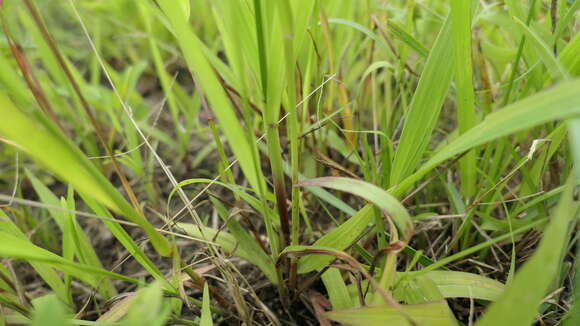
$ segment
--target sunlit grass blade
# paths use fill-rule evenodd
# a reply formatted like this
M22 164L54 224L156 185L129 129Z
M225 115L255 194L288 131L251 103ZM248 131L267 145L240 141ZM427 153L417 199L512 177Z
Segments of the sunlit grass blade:
M59 177L73 185L79 191L90 195L98 201L143 228L160 254L170 255L168 241L157 232L149 222L133 208L93 164L84 156L82 152L55 127L41 115L36 115L36 119L26 115L14 106L11 100L4 94L0 94L0 114L10 116L10 120L0 123L0 134L5 137L8 143L23 151L45 166Z

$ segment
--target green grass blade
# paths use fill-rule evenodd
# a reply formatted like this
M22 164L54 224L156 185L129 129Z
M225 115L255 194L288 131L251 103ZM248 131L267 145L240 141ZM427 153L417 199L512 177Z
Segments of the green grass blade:
M127 315L120 324L120 326L138 326L143 325L143 321L147 321L147 325L156 326L162 326L166 324L171 312L171 308L166 299L164 298L162 288L162 283L158 282L154 282L149 286L138 291L128 312Z
M274 266L271 259L260 246L255 238L250 235L236 219L232 217L225 207L215 198L210 198L210 199L214 206L218 211L218 213L224 222L226 222L231 234L235 237L238 242L240 249L255 256L255 260L260 262L260 266ZM267 276L273 271L269 267L267 270L263 271ZM277 283L277 280L273 280L274 283Z
M186 223L178 223L178 226L182 229L189 235L202 241L203 241L202 232L208 239L212 239L215 245L219 246L226 252L246 260L257 266L273 283L277 282L277 276L274 264L269 260L265 260L262 255L260 255L253 251L248 251L244 248L238 245L238 241L232 234L222 231L207 227L204 227L201 232L200 229L197 225Z
M368 204L345 222L335 229L323 236L313 244L313 246L320 247L327 247L339 250L344 250L352 245L373 220L373 207ZM321 255L312 255L301 258L299 262L298 269L298 273L307 273L316 270L320 270L330 263L333 259L332 257Z
M494 301L503 293L505 286L501 283L486 277L471 273L448 271L432 271L425 274L424 275L432 280L437 286L444 298L470 298Z
M352 307L353 303L349 293L339 269L335 268L330 268L320 276L326 288L331 302L334 309L344 309Z
M471 128L476 124L475 105L475 99L473 83L473 76L471 55L471 5L473 2L469 0L453 0L451 3L451 21L453 40L455 72L456 96L457 117L459 133L462 134ZM472 150L465 155L460 161L461 188L465 197L469 198L474 196L476 192L476 152Z
M403 27L399 26L398 24L393 21L389 20L387 23L392 33L403 42L407 44L410 48L414 49L417 53L423 57L427 58L429 55L429 49L428 49L411 35L405 31Z
M68 290L61 278L61 277L50 265L39 262L31 261L29 262L34 269L46 283L58 296L62 300L67 303L72 303L72 299L69 294ZM29 241L26 236L12 221L1 209L0 211L0 230L16 236L25 241Z
M395 308L391 306L374 306L362 308L332 311L325 314L327 318L341 323L356 326L411 325L407 319ZM412 318L416 325L427 326L455 326L456 324L453 316L450 312L445 301L437 301L433 302L411 305L401 305L402 311Z
M0 115L9 116L9 120L0 123L0 134L7 139L8 143L25 152L37 161L45 166L52 172L62 179L68 182L81 192L89 194L95 199L118 213L123 214L126 218L142 227L159 253L163 255L168 255L170 249L167 240L159 233L153 227L146 219L137 212L133 208L115 188L69 139L49 121L41 115L37 115L37 119L31 118L15 107L12 101L4 94L0 92Z
M448 61L453 55L453 50L450 19L448 19L443 26L430 53L413 97L409 111L406 117L398 147L393 162L390 179L390 184L395 185L414 172L427 148L429 142L443 103L449 89L455 68L443 63Z
M200 326L213 326L213 324L210 307L210 296L208 287L207 282L204 285L203 296L202 311L200 321Z
M521 100L487 116L482 122L443 148L438 152L415 173L389 190L393 195L400 196L411 187L413 183L440 164L458 154L495 139L551 121L571 118L580 114L580 97L578 97L578 89L580 89L580 78L576 80L562 83L550 89Z
M166 280L164 275L159 269L143 251L130 235L120 224L111 220L103 220L104 223L115 237L131 255L138 262L158 281L165 281L169 289L172 286ZM113 217L109 211L103 206L90 197L81 194L81 197L86 204L99 216L107 217L112 219Z
M99 282L94 277L99 276L110 277L132 283L139 284L139 281L126 276L90 266L73 262L50 252L35 245L30 242L9 234L4 231L0 231L1 240L0 243L0 256L5 257L28 260L30 261L44 263L64 272L72 275L76 278L96 288Z
M361 197L374 204L389 215L400 231L401 239L407 239L413 234L413 222L408 212L402 204L388 193L382 189L374 185L359 180L339 177L325 177L321 178L311 179L300 182L297 186L316 186L334 189L353 194Z
M574 76L580 76L580 58L577 54L580 50L580 33L578 33L566 46L562 51L558 57L558 59L561 63L568 71L568 72Z
M201 41L193 32L187 21L182 14L182 10L176 1L170 0L160 0L157 2L171 23L174 34L184 54L185 59L189 68L199 82L202 89L218 119L231 148L239 162L245 175L248 179L251 186L255 189L261 189L258 185L262 178L258 173L252 158L252 146L247 140L230 102L217 77L204 53Z
M67 318L67 312L65 307L61 301L54 295L46 295L48 296L40 297L33 302L35 309L32 320L31 326L67 326L72 324Z
M546 43L528 26L519 19L514 17L515 21L525 35L527 40L533 45L540 58L546 66L548 70L554 79L569 79L568 73L560 63L556 59L553 55L552 51Z
M64 237L72 234L74 242L75 253L78 257L80 262L89 265L99 268L103 268L101 262L93 248L89 239L76 220L76 217L70 212L75 211L74 199L69 192L69 197L63 207L68 213L61 210L49 209L50 213L62 231ZM29 170L24 170L33 187L43 203L56 208L62 204L55 195ZM105 279L101 285L100 290L102 295L106 298L110 297L116 294L115 289L109 281ZM65 226L69 231L65 231Z
M570 177L566 188L558 205L554 211L551 221L545 230L541 243L532 257L526 262L502 295L489 309L487 313L478 321L477 326L487 326L503 324L517 326L531 325L538 313L538 307L547 294L552 283L559 273L559 268L568 239L567 235L570 222L575 218L579 205L578 201L573 199L573 191L576 179Z

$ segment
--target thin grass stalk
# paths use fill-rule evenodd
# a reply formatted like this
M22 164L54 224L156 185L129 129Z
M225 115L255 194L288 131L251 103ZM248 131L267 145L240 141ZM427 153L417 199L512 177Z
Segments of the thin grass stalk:
M268 68L268 58L266 54L266 47L264 35L263 20L263 13L261 4L261 0L254 0L255 17L259 56L259 62L263 96L265 104L264 123L268 151L272 173L276 200L276 206L278 211L281 229L281 247L284 248L290 243L290 225L286 202L287 200L283 168L283 163L279 133L279 129L278 117L280 108L273 103L269 95L268 83L269 79ZM273 256L278 256L279 252L279 248L272 248L272 252Z
M519 70L519 65L523 52L526 41L526 37L524 33L521 38L515 60L514 61L508 84L507 89L502 102L502 106L506 106L509 102L514 83ZM525 24L529 26L534 15L534 8L536 4L536 0L531 0L527 18Z
M75 80L62 55L48 29L41 17L39 12L32 0L24 0L26 6L29 12L43 36L45 40L73 88L93 126L98 139L105 151L107 156L109 156L113 165L114 169L118 176L126 193L130 200L134 208L139 214L143 216L143 212L140 206L136 196L126 177L114 155L109 145L105 139L103 128L94 115L90 106L82 93L79 86Z
M284 0L279 2L279 11L282 22L284 38L285 57L286 75L287 84L286 89L286 109L288 113L287 122L290 150L291 172L291 185L298 185L300 172L300 156L299 152L300 142L300 128L298 118L298 111L296 105L296 98L297 94L296 85L296 76L295 69L296 59L294 49L294 19L291 6L289 0ZM290 245L299 245L300 215L300 188L292 186L291 195L291 234ZM292 289L296 287L296 280L297 264L296 259L291 259L289 281L289 285Z

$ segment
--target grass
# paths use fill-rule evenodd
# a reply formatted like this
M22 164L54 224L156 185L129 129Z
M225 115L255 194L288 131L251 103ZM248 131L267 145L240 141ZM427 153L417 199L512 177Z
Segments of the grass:
M283 0L271 1L109 0L25 1L0 1L0 258L0 325L143 325L278 325L575 325L580 318L577 217L580 156L580 48L579 1L479 1Z

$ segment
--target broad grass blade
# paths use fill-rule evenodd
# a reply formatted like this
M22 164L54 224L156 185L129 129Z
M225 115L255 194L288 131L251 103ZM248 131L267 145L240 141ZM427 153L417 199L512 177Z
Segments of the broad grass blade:
M325 177L321 178L311 179L300 182L297 186L316 186L329 188L350 193L361 197L374 204L390 216L400 231L402 239L407 239L413 234L413 222L409 214L403 205L391 195L382 189L369 183L355 179L339 177Z

